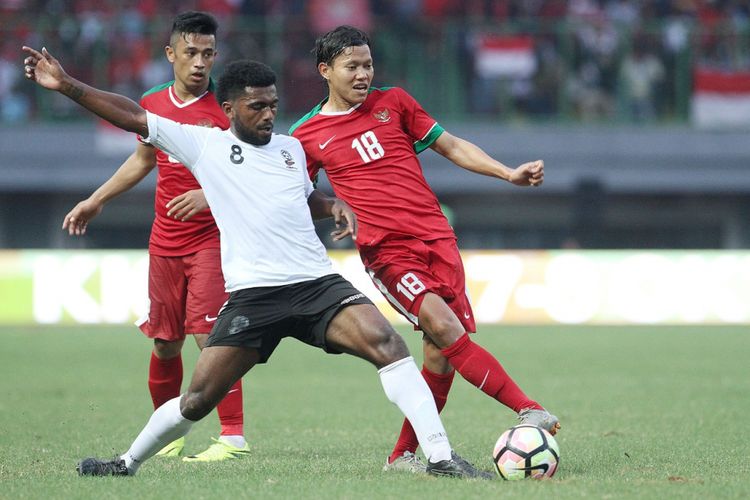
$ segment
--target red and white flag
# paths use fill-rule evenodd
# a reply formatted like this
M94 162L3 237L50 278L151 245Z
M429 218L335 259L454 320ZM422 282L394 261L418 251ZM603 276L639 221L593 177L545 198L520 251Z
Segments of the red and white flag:
M485 33L478 35L476 39L475 70L479 76L487 78L529 78L536 72L537 64L534 52L534 42L532 36L520 35L511 36Z
M750 127L750 72L729 72L699 68L694 71L693 92L691 103L691 121L697 128L745 128Z

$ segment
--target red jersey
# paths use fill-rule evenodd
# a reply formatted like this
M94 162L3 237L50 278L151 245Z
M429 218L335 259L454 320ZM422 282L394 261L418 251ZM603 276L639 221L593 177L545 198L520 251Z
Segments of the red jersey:
M220 247L218 229L210 210L201 211L189 220L184 222L167 216L166 204L175 197L189 190L200 189L200 185L188 169L158 148L156 154L158 171L155 198L155 217L149 241L149 252L154 255L170 257L188 255L203 249ZM173 81L153 88L142 96L140 103L143 108L151 112L178 122L227 129L230 122L216 100L213 90L213 80L208 89L201 97L184 102L174 93Z
M321 111L323 101L291 127L290 133L302 142L307 157L309 174L314 179L320 168L324 169L337 197L347 202L358 216L357 246L372 246L383 240L412 237L425 241L454 236L453 231L442 212L438 200L424 177L417 154L431 145L444 130L404 89L394 88L372 89L364 102L346 112L326 113Z

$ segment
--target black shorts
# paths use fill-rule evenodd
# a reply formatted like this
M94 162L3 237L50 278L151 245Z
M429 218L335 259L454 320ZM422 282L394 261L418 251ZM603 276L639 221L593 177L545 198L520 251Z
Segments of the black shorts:
M222 309L206 342L206 346L236 346L257 349L260 354L260 363L265 363L283 338L291 336L307 344L335 354L340 352L326 347L325 334L331 320L345 307L356 304L373 304L370 300L340 275L332 274L314 280L282 286L249 288L231 292L227 303Z

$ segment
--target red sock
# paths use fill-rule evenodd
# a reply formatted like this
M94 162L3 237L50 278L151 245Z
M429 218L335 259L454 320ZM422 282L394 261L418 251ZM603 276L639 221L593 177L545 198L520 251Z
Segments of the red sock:
M470 339L469 334L465 334L454 343L441 351L455 369L468 381L484 392L510 408L515 412L526 408L543 409L539 404L529 398L524 393L505 371L499 362L488 352Z
M148 384L154 407L156 409L166 402L180 395L183 373L182 359L180 354L173 358L165 359L160 359L152 352L149 369Z
M219 417L221 428L221 435L243 435L243 422L244 418L243 411L243 400L241 379L239 379L231 388L227 394L217 406L217 410Z
M439 414L446 404L448 395L456 372L452 371L448 374L438 374L431 372L423 366L422 374L434 397L438 412ZM416 435L409 421L404 419L400 435L392 453L387 461L390 463L407 451L415 453L419 443Z

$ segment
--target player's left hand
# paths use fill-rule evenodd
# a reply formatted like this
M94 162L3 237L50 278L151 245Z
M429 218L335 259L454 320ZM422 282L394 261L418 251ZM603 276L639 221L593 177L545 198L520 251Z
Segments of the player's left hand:
M536 161L524 163L515 169L512 173L510 178L510 182L515 185L522 186L527 186L538 187L542 185L544 178L544 160L536 160Z
M338 241L351 234L352 239L356 241L357 229L357 225L356 216L348 204L338 199L336 199L332 206L331 211L337 229L331 232L332 241Z
M208 203L201 189L186 192L170 200L166 205L168 211L166 216L183 221L187 221L199 212L208 208Z
M28 54L24 61L24 74L27 79L35 81L41 86L50 90L60 90L63 82L67 75L57 59L56 59L44 48L39 51L23 45L22 50Z

